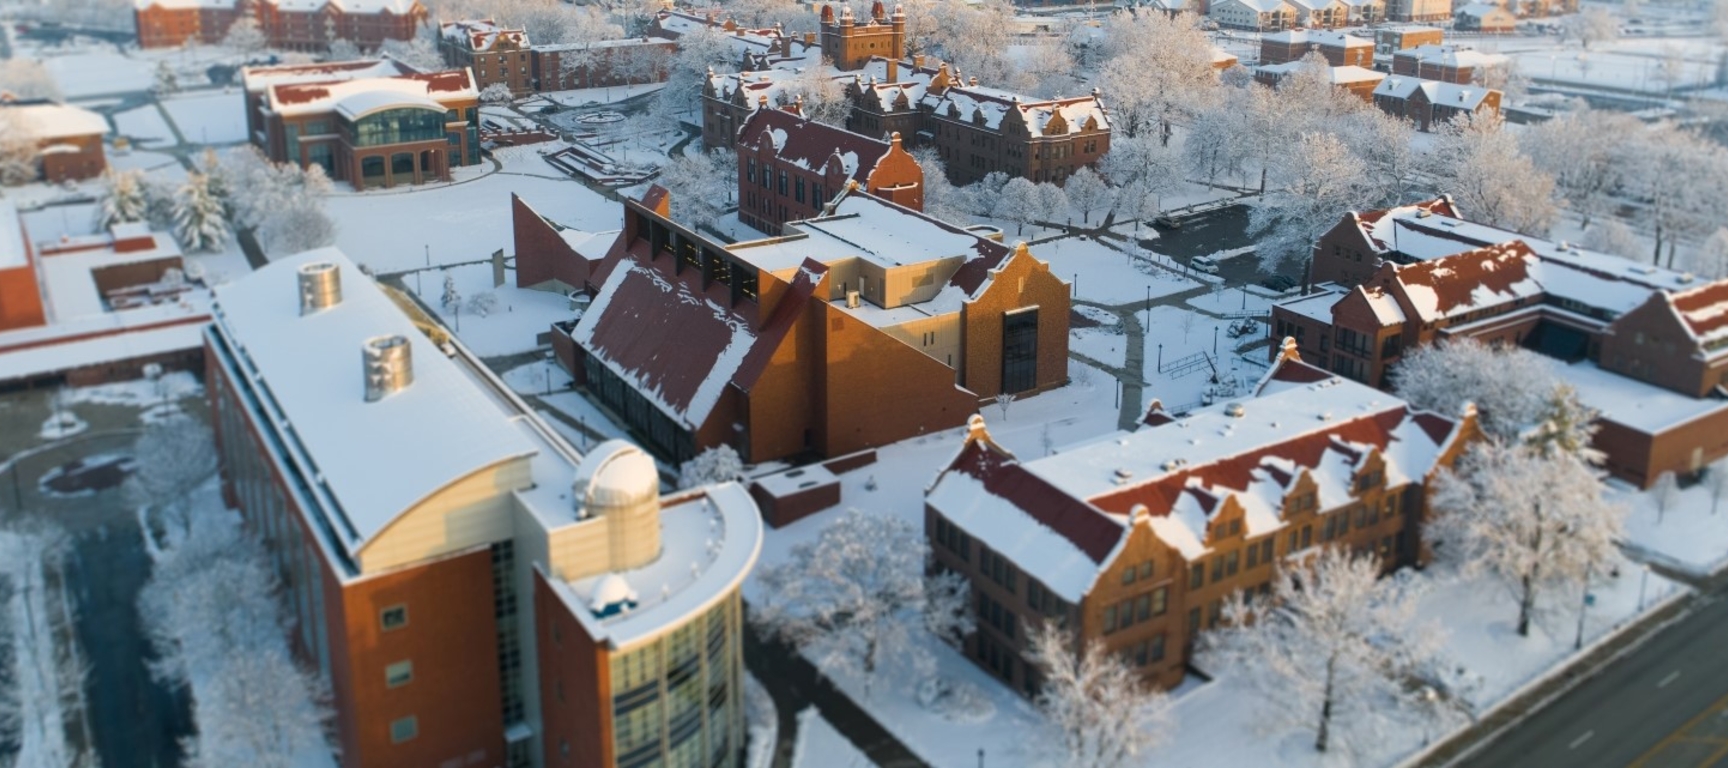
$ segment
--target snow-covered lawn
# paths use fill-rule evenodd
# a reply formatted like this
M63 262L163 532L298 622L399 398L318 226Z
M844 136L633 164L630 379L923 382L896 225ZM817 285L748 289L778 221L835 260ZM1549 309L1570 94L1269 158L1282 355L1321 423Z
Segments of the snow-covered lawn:
M1675 559L1694 569L1711 570L1728 565L1728 498L1724 498L1719 506L1714 502L1706 481L1680 491L1679 502L1659 514L1650 494L1638 491L1625 484L1610 483L1612 498L1627 505L1631 510L1626 525L1626 537L1633 544Z
M1032 254L1050 264L1054 275L1073 283L1078 297L1102 303L1116 305L1169 295L1202 285L1197 282L1183 278L1166 269L1143 262L1122 249L1132 250L1132 245L1115 242L1106 244L1085 236L1061 238L1032 246Z
M1552 38L1537 42L1501 43L1482 41L1480 47L1487 51L1502 44L1525 76L1586 86L1594 85L1664 94L1670 87L1683 88L1710 84L1714 79L1722 45L1717 41L1706 38L1630 38L1594 45L1590 51L1580 50L1575 43L1564 47L1553 45ZM1675 59L1675 81L1671 84L1664 77L1665 61L1671 54Z
M541 347L537 336L549 332L551 323L576 317L566 296L555 292L521 289L514 287L515 271L505 270L505 284L494 288L491 263L434 270L404 277L404 282L410 290L420 292L421 298L467 346L483 358L532 350ZM452 277L462 299L460 308L444 306L441 301L446 276ZM474 304L476 297L491 293L495 300L495 308L484 315L478 313Z
M135 146L151 147L177 144L176 139L161 112L153 103L115 114L114 119L117 134L131 138Z
M337 244L355 260L383 272L424 267L428 248L433 265L485 259L498 248L514 254L510 205L511 193L520 194L538 212L562 224L590 231L618 230L622 223L622 205L607 200L578 183L558 176L553 168L534 155L505 163L505 173L491 173L491 166L483 163L478 169L458 169L458 178L473 179L456 183L354 193L344 185L327 199L327 212L338 225ZM487 173L477 178L468 174Z
M159 103L167 112L187 142L203 144L227 144L247 141L243 94L238 88L225 91L184 94L163 100Z
M1210 356L1222 382L1236 382L1236 393L1240 394L1264 373L1261 352L1249 353L1253 363L1239 358L1233 351L1237 345L1257 340L1265 334L1259 332L1235 339L1229 338L1228 329L1233 321L1209 316L1183 307L1161 306L1135 314L1147 330L1144 340L1144 377L1152 385L1145 390L1147 399L1158 398L1167 407L1196 403L1212 386L1212 367L1204 365L1183 372L1174 365L1200 353ZM1127 351L1128 338L1116 325L1076 329L1070 332L1070 350L1107 363L1122 366ZM1209 295L1194 299L1203 306L1215 301L1231 311L1238 311L1242 298L1239 291L1231 290L1214 299ZM1264 299L1250 295L1248 301L1251 308L1258 302L1263 305ZM1165 370L1159 371L1160 359Z
M107 160L110 167L117 170L141 170L146 171L148 181L163 183L178 183L186 179L186 170L175 157L162 153L135 149L125 152L109 151ZM99 182L86 182L84 186L93 194L98 194L100 187Z
M153 63L124 56L107 46L87 48L64 53L56 49L43 49L41 53L44 64L55 77L64 96L70 100L100 95L145 91L154 83Z
M0 604L0 644L10 650L0 661L8 662L12 669L0 670L12 689L1 694L0 706L10 706L17 719L15 766L72 766L79 758L65 738L66 705L81 701L79 693L66 691L67 671L59 661L61 653L77 651L56 647L51 616L62 615L50 601L60 601L61 593L44 588L40 542L8 531L0 531L0 576L11 584L10 597Z
M525 100L521 106L526 109L543 105L545 100L554 101L565 106L583 106L591 103L596 104L614 103L631 97L656 91L664 87L664 83L653 83L624 86L617 86L550 92Z
M797 715L798 729L792 760L792 768L872 768L873 763L849 741L838 732L812 706Z

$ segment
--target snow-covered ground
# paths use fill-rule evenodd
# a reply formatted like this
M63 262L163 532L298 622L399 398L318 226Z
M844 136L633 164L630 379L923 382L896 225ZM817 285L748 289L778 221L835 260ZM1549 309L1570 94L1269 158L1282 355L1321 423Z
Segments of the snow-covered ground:
M109 46L91 46L66 50L56 49L43 49L38 52L48 70L54 75L65 98L73 100L112 94L147 91L154 82L153 64L147 61L122 55Z
M871 768L875 765L849 741L840 734L812 707L801 712L797 715L798 729L792 760L792 768Z
M1728 493L1718 502L1714 499L1707 480L1681 490L1678 502L1659 514L1652 495L1618 482L1610 482L1611 496L1630 508L1625 531L1627 540L1635 545L1674 559L1695 570L1714 570L1728 565Z
M1516 38L1504 41L1488 38L1470 41L1483 51L1501 51L1512 57L1523 75L1536 79L1587 86L1599 86L1664 94L1670 87L1685 88L1713 82L1722 46L1719 41L1708 38L1628 38L1597 44L1585 52L1574 43L1559 45L1551 38ZM1671 65L1674 78L1670 83L1666 73ZM1673 64L1664 63L1672 57Z
M166 110L186 142L201 144L227 144L247 141L243 93L238 88L224 91L181 94L161 101L161 107Z
M1032 254L1050 264L1055 275L1074 284L1075 293L1079 298L1114 305L1140 301L1169 295L1200 286L1198 282L1181 277L1169 270L1138 259L1126 252L1134 249L1132 245L1119 242L1104 243L1086 236L1060 238L1031 246ZM1156 259L1160 257L1147 253L1146 258Z
M432 270L405 277L404 284L412 291L416 291L448 327L473 351L483 357L528 351L544 346L536 339L549 331L553 322L575 318L569 299L562 294L548 291L520 289L514 286L515 271L505 270L505 284L494 287L491 263ZM462 300L459 306L444 307L442 300L446 276L453 278ZM484 315L477 313L476 297L489 293L494 297L496 307Z
M654 92L664 87L664 83L653 83L624 86L617 86L550 92L525 100L521 105L525 108L543 106L547 100L554 101L565 106L577 107L592 104L602 104L615 103L632 97Z
M65 738L66 703L82 700L77 694L66 695L64 671L57 662L59 654L71 649L56 648L49 619L57 609L49 600L60 600L60 593L45 588L39 544L9 531L0 530L0 574L12 587L9 598L0 604L0 644L10 648L4 658L13 668L4 671L12 686L6 704L16 705L17 724L15 766L73 766L79 758Z
M177 143L172 131L156 105L150 104L115 114L114 119L117 134L131 139L135 145L145 147L158 147Z

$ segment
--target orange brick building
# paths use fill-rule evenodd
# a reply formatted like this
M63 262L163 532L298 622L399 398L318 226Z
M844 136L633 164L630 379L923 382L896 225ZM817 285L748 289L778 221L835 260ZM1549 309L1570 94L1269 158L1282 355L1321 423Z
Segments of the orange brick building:
M546 425L475 357L459 346L445 355L338 249L289 256L217 289L216 321L206 334L208 389L217 433L224 495L263 541L283 582L296 654L329 686L338 763L345 768L457 765L607 768L699 758L700 765L735 767L742 763L743 731L740 585L759 552L762 525L747 492L733 483L661 497L654 462L634 446L612 440L583 456Z
M8 200L0 200L0 331L43 325L46 321L36 271L36 254L15 204Z
M1449 122L1466 114L1489 115L1498 114L1503 96L1501 91L1478 85L1460 85L1449 82L1426 80L1406 76L1395 75L1379 80L1370 93L1371 100L1384 113L1410 121L1419 131L1432 132Z
M1310 30L1289 30L1262 35L1260 43L1260 64L1265 65L1297 61L1312 51L1318 51L1333 67L1352 66L1373 68L1374 42L1345 33Z
M965 654L1010 686L1032 697L1040 686L1037 668L1028 661L1031 635L1043 620L1066 625L1082 643L1096 640L1134 665L1144 680L1167 689L1182 682L1199 632L1218 625L1225 600L1238 591L1254 597L1267 594L1279 563L1317 547L1333 546L1377 554L1388 570L1420 562L1427 484L1435 471L1451 465L1477 433L1473 410L1456 420L1416 410L1384 394L1302 362L1290 341L1251 399L1202 409L1178 421L1162 413L1156 401L1139 431L1115 434L1038 459L1022 460L992 441L980 416L974 416L961 450L926 491L925 528L939 568L965 576L974 595L977 630L965 641Z
M1273 333L1296 337L1304 356L1317 366L1377 387L1391 387L1391 371L1407 350L1447 338L1471 338L1490 345L1525 347L1554 359L1558 376L1578 390L1584 402L1602 413L1595 444L1607 454L1605 466L1613 475L1646 487L1662 472L1691 473L1728 452L1728 404L1716 395L1728 379L1728 282L1704 283L1691 276L1459 219L1449 200L1441 199L1387 210L1348 214L1319 241L1310 268L1315 291L1273 305Z
M335 40L346 40L365 50L376 50L386 40L410 40L429 14L419 0L312 0L308 2L276 0L135 0L135 20L141 48L175 47L188 43L219 44L227 35L230 27L239 18L250 15L257 20L270 48L314 52L325 51Z
M556 326L553 346L574 377L649 445L676 462L713 445L729 444L751 463L802 455L838 456L959 424L1000 391L1028 395L1066 383L1069 286L1023 246L1012 248L864 193L850 184L820 217L788 225L786 237L723 245L671 221L666 191L656 187L641 201L625 201L625 229L587 280L595 300L578 322ZM519 251L518 269L533 259Z
M914 211L923 210L923 171L902 147L898 133L883 142L806 119L792 111L763 108L753 113L740 130L738 170L739 219L745 224L768 234L784 233L787 223L820 216L827 201L841 193L849 183L857 183L864 192Z

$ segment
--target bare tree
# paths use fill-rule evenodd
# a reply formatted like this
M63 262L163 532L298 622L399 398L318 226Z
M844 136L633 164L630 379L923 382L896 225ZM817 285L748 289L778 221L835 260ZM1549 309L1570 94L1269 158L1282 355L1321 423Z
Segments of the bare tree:
M1498 115L1469 113L1442 125L1433 149L1429 153L1428 172L1438 185L1478 221L1526 234L1544 236L1551 225L1557 212L1553 178L1540 170L1520 151L1515 137L1502 129L1502 122Z
M480 91L479 96L480 101L485 104L497 105L510 103L513 98L513 93L508 84L497 82L488 85Z
M1680 488L1676 477L1673 472L1663 472L1656 479L1652 485L1646 492L1658 514L1658 525L1664 520L1666 512L1680 501Z
M1612 214L1621 203L1615 196L1616 190L1625 182L1630 171L1625 147L1644 131L1644 126L1629 114L1584 108L1528 128L1519 144L1538 170L1553 176L1558 193L1565 197L1570 208L1581 216L1583 225L1588 229L1594 217Z
M1058 738L1044 741L1041 751L1053 753L1055 763L1066 768L1122 768L1143 763L1146 755L1172 738L1171 705L1167 695L1140 682L1139 675L1119 656L1108 652L1097 638L1080 646L1072 634L1051 622L1043 622L1031 637L1031 662L1040 669L1042 685L1036 702Z
M1257 253L1262 270L1269 273L1283 271L1284 265L1305 260L1310 254L1318 237L1333 225L1341 211L1360 209L1370 194L1365 183L1366 167L1337 136L1326 133L1306 133L1289 153L1272 160L1269 190L1251 204L1250 231L1260 237Z
M1240 591L1227 604L1225 625L1202 636L1202 662L1218 669L1229 669L1264 695L1267 716L1289 728L1311 729L1315 734L1314 748L1323 753L1338 745L1351 730L1368 731L1396 711L1387 704L1398 701L1407 682L1429 665L1436 651L1438 627L1416 623L1414 595L1407 581L1379 578L1381 563L1371 554L1358 555L1327 546L1318 555L1277 571L1270 596L1251 605Z
M1615 219L1605 219L1599 221L1585 232L1584 245L1588 248L1632 260L1641 259L1644 246L1625 224Z
M1588 51L1592 44L1613 41L1619 37L1619 22L1608 10L1596 7L1588 7L1577 14L1566 19L1562 24L1562 35L1564 39L1577 39L1584 49Z
M830 62L824 61L823 66L805 67L786 83L785 97L796 100L804 117L823 124L844 128L851 111L851 102L841 81L833 77L829 72Z
M1162 143L1168 143L1176 125L1184 124L1221 97L1217 74L1212 65L1212 43L1198 28L1198 18L1190 13L1173 17L1157 12L1113 19L1105 50L1107 57L1098 74L1099 88L1109 96L1113 121L1122 133L1132 136L1154 129Z
M931 610L934 583L929 575L929 547L922 533L903 519L851 509L825 526L814 541L796 544L786 562L759 570L760 596L751 619L775 636L815 657L817 667L825 673L854 672L862 676L867 697L881 665L888 659L905 659L916 672L929 668L930 658L913 633L927 630L942 636L970 631L970 617ZM953 585L950 581L945 607L953 609Z
M330 751L322 729L332 712L321 704L320 684L314 674L297 666L283 648L234 648L222 659L218 670L194 701L194 716L200 730L183 741L188 768L217 768L242 764L262 768L292 768L301 763L301 754Z

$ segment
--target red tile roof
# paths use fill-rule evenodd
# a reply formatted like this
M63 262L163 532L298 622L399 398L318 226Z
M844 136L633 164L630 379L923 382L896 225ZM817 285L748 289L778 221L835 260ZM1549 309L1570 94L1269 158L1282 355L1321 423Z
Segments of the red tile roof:
M1069 541L1096 563L1103 563L1126 530L1124 526L1085 503L1072 497L1026 469L1015 459L982 440L970 440L948 468L979 480L989 493L1008 502Z
M1486 291L1509 301L1528 292L1518 290L1519 284L1532 281L1530 268L1537 260L1537 255L1521 240L1507 242L1396 268L1395 275L1407 293L1410 286L1426 287L1434 294L1433 312L1426 311L1428 307L1418 306L1418 313L1425 318L1448 315L1455 309L1475 306L1483 302L1477 292Z
M739 128L739 149L759 147L765 132L778 131L785 137L775 154L782 160L820 172L831 158L848 153L855 155L856 164L849 178L863 183L867 180L875 165L890 149L889 143L814 121L781 109L757 108Z

